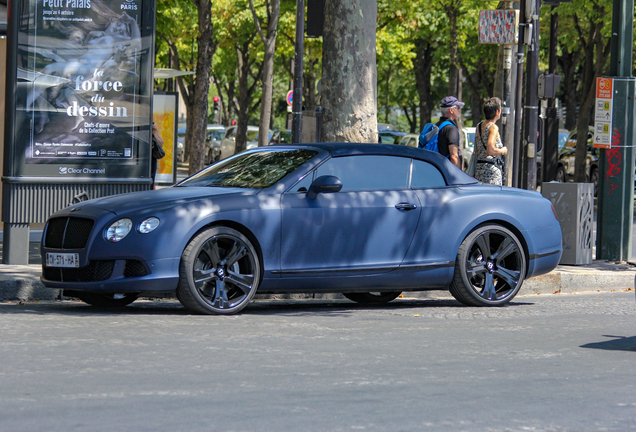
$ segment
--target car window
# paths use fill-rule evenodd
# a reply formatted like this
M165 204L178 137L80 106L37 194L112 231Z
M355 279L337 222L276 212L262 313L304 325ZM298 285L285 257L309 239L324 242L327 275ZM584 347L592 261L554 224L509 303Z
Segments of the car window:
M247 134L247 141L256 141L258 138L258 130L254 131L249 131L248 129Z
M265 152L251 152L217 163L187 179L177 186L181 187L226 187L262 189L271 186L280 180L316 155L318 151L302 149L298 150L273 150Z
M466 147L474 147L475 133L476 132L468 132L467 135L467 140Z
M338 177L343 184L342 191L385 190L399 190L408 188L408 182L410 167L410 158L383 156L370 156L354 156L331 158L317 168L316 178L326 175L332 175Z
M565 145L568 139L568 133L566 132L559 132L558 150L560 151Z
M417 160L413 160L413 168L411 184L411 189L417 189L441 187L446 186L446 183L440 171L433 165L427 162Z

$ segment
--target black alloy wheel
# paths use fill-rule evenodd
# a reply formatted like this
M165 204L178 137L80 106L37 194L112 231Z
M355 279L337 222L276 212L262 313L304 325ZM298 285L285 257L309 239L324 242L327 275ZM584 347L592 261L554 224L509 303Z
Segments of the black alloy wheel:
M193 238L183 252L180 267L180 278L176 296L184 306L194 312L204 314L221 314L225 315L239 313L251 300L256 292L261 280L261 269L259 255L249 239L236 230L226 227L218 226L207 229Z
M486 224L478 227L466 237L459 249L455 266L455 273L450 288L450 292L457 300L466 305L473 306L499 306L508 303L518 292L522 285L526 269L526 256L522 245L516 235L508 229L500 225L494 224Z

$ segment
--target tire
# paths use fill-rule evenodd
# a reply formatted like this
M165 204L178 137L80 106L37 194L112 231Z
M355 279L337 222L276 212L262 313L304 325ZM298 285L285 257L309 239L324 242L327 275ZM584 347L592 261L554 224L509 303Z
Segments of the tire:
M389 302L397 298L402 292L370 292L368 293L342 293L346 298L355 302L363 304L384 304Z
M560 182L566 182L566 175L565 170L563 166L559 165L556 172L555 181Z
M256 292L261 280L261 265L259 256L249 239L239 232L228 227L219 226L208 229L195 236L186 247L182 255L179 272L180 276L176 294L178 299L184 307L196 313L228 315L240 312L252 299Z
M213 164L215 161L214 155L214 151L211 149L210 148L208 155L208 164Z
M469 306L501 306L513 299L522 286L526 269L526 255L522 245L516 235L506 228L496 224L486 224L478 227L466 237L459 248L453 280L450 286L450 293L460 302Z
M107 308L119 308L124 307L132 303L137 299L139 294L135 293L118 294L112 293L108 294L76 291L69 292L65 290L64 295L71 297L75 297L88 304L96 307Z

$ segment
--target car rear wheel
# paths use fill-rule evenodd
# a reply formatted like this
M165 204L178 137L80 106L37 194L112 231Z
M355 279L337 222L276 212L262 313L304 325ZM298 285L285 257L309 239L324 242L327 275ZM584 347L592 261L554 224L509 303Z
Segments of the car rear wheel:
M207 314L221 314L225 315L238 313L249 303L255 294L261 280L261 271L259 255L249 239L236 230L226 227L218 226L206 230L193 238L183 252L180 267L180 278L177 290L177 297L184 307L198 313Z
M76 291L68 291L64 290L64 295L70 297L75 297L88 304L96 307L109 308L113 308L124 307L134 302L138 297L138 293L126 293L122 294L108 293L96 293Z
M557 182L565 182L566 180L566 175L565 170L563 166L558 166L556 174L555 179Z
M402 292L371 292L367 293L342 293L346 298L355 302L363 304L382 304L387 303L393 300L399 296Z
M518 292L523 282L526 268L526 256L522 245L516 235L506 228L496 224L486 224L479 227L469 234L460 246L455 265L454 277L450 287L450 292L457 300L466 305L473 306L500 306L509 302Z

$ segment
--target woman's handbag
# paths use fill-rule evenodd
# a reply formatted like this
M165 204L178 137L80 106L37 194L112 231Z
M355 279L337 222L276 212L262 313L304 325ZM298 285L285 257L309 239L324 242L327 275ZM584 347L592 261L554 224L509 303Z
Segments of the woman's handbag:
M154 137L153 136L152 143L152 157L155 159L162 159L166 154L163 148L156 141Z

